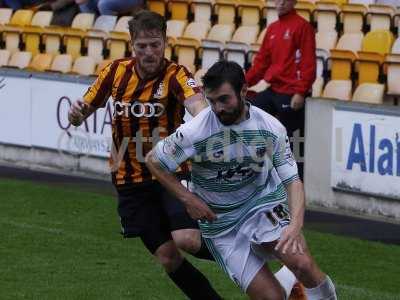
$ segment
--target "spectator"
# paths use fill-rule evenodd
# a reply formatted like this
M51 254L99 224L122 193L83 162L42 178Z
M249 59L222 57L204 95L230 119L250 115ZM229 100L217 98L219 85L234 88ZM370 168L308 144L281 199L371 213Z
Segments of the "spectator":
M35 5L44 1L36 0L5 0L3 1L5 5L6 6L15 10L24 8L26 6L30 6Z
M79 4L80 8L82 12L94 12L92 13L98 12L103 15L113 15L128 14L126 13L132 14L133 11L144 4L142 0L76 0L76 3Z
M296 13L294 7L297 0L275 0L279 19L268 27L266 34L259 52L256 56L252 66L245 76L251 90L258 93L255 98L254 104L278 118L286 128L290 137L296 129L300 129L301 134L304 130L304 101L310 90L315 79L316 68L315 47L315 33L313 27L309 23ZM299 172L302 177L302 166L299 164Z

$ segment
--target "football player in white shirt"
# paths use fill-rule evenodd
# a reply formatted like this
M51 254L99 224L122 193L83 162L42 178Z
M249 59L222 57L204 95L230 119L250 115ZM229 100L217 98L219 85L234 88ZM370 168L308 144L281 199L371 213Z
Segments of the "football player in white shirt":
M203 77L205 93L210 105L190 121L180 126L174 134L159 142L146 159L147 166L156 178L184 204L191 217L199 221L199 226L210 250L221 267L252 299L287 299L289 290L277 280L268 267L268 259L277 258L291 270L305 287L308 300L337 300L334 286L330 278L320 270L310 253L302 233L305 205L303 185L297 174L297 167L291 152L285 129L275 118L245 101L247 89L243 72L240 66L234 62L220 61L213 65ZM179 165L186 160L192 161L192 185L190 191L182 186L173 174Z

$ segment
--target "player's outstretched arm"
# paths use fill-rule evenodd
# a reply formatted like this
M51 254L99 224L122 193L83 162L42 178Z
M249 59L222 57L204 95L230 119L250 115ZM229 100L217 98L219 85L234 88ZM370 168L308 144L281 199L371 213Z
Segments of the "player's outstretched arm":
M206 220L211 222L216 219L216 216L206 203L205 203L194 194L192 193L183 186L173 174L165 170L161 167L160 162L157 158L153 153L154 150L147 154L146 159L146 164L148 168L151 172L164 187L170 192L174 195L185 205L186 209L191 217L196 220Z
M303 250L300 238L304 220L305 202L303 183L299 180L294 180L286 186L288 194L288 200L291 219L290 223L284 230L275 249L282 252L284 255L288 250L292 253L303 253Z
M96 109L96 108L91 105L84 102L80 99L79 99L72 104L68 113L68 119L71 124L75 126L80 126L84 120L90 116Z

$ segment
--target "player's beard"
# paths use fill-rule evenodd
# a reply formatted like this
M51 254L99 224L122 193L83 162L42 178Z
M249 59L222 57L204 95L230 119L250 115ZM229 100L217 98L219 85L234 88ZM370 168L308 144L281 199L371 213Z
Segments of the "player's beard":
M223 111L220 113L216 114L219 120L223 125L228 126L229 126L235 123L241 116L243 112L244 108L244 101L242 100L238 100L238 103L236 107L232 109L233 110L229 112Z
M141 70L145 75L145 79L152 78L156 76L161 70L163 66L163 59L157 58L144 58L143 60L138 62L139 67Z

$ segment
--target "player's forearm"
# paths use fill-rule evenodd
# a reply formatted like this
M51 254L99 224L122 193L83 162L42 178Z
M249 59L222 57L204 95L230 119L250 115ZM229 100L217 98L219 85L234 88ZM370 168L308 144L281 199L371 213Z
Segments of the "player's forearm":
M299 179L288 184L287 187L289 203L289 207L291 218L291 224L301 229L303 225L304 221L305 203L305 198L303 184Z
M163 186L172 194L176 197L182 202L184 203L190 200L193 194L187 190L173 174L162 169L157 158L153 154L151 151L146 157L146 165L150 171Z

